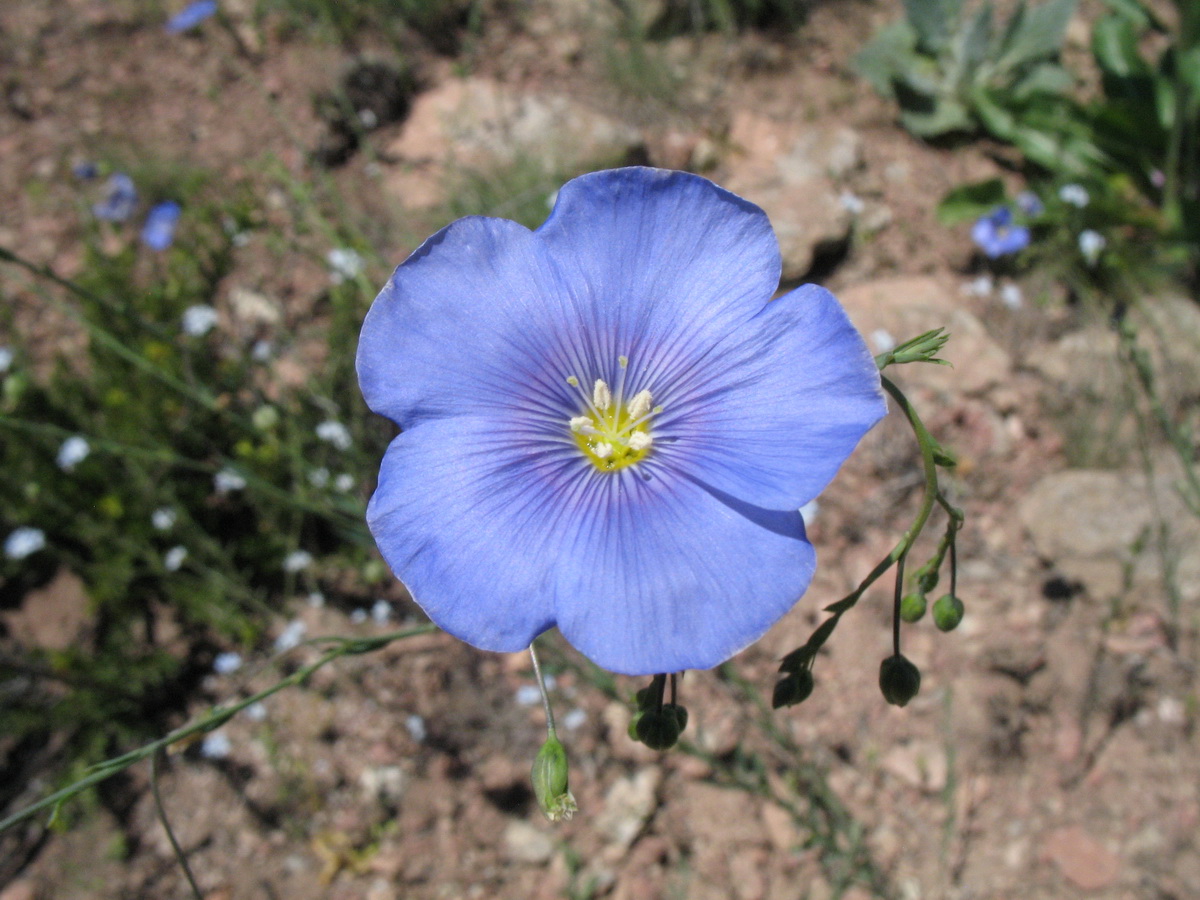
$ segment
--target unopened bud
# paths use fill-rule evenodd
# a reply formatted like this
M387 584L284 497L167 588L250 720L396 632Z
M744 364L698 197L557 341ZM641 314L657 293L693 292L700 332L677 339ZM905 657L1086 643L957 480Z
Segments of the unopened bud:
M773 708L778 709L785 706L794 706L806 700L811 694L814 688L814 681L811 671L805 667L795 672L788 674L775 685L772 701Z
M910 593L902 598L900 606L900 617L906 622L911 624L919 621L926 614L927 604L925 593Z
M963 617L965 610L963 602L955 595L947 593L941 596L934 604L932 612L934 622L937 628L946 632L953 630L959 625Z
M568 778L568 764L564 747L556 737L550 736L543 744L534 760L531 772L531 778L536 799L543 813L553 822L570 819L577 808L574 798L569 789Z
M919 571L917 578L917 584L918 590L922 593L929 593L936 589L939 581L939 574L937 569L923 569Z
M881 690L888 704L903 707L919 693L921 677L918 668L903 655L896 654L885 659L881 662L879 682Z
M661 751L669 749L677 742L688 721L688 715L685 708L676 704L665 704L659 709L646 709L636 721L636 739L652 749Z

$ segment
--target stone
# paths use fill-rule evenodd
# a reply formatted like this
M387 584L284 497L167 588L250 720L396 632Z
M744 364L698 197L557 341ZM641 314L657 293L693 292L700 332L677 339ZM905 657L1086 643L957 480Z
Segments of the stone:
M1054 830L1044 838L1041 850L1042 858L1053 863L1072 884L1083 890L1098 890L1111 886L1121 873L1121 859L1096 838L1079 826L1068 826Z
M881 761L882 768L910 786L931 794L936 794L945 788L947 782L948 764L945 750L933 742L913 741L913 742L891 748Z
M513 820L504 829L504 843L509 858L516 862L535 864L544 864L552 858L555 852L555 845L551 836L525 820Z
M848 287L838 295L851 320L864 335L882 338L884 333L896 344L942 326L951 336L941 355L954 366L953 372L942 366L917 364L903 366L895 372L905 385L919 385L940 393L981 394L1007 383L1013 374L1010 356L988 335L980 320L963 308L952 292L939 281L927 276L891 276ZM883 348L873 342L872 352L881 352Z
M429 207L441 201L446 176L458 169L484 170L532 161L548 174L605 162L620 163L643 142L639 130L562 95L521 91L489 79L474 77L447 81L417 97L401 134L387 147L384 156L398 164L384 179L385 187L411 208Z
M656 768L643 768L634 775L616 780L606 794L602 810L595 820L595 828L610 844L629 848L657 807L657 792L661 779L661 771Z
M63 650L86 643L93 621L89 608L90 604L83 581L67 570L62 568L46 586L28 592L19 609L0 615L0 621L6 625L13 639L25 647L46 650Z
M854 218L841 199L837 181L862 164L861 137L846 126L806 127L781 123L751 111L741 109L733 115L727 140L734 149L727 159L728 174L721 181L724 186L761 207L767 213L780 244L784 281L798 281L810 270L817 256L843 247L849 239Z

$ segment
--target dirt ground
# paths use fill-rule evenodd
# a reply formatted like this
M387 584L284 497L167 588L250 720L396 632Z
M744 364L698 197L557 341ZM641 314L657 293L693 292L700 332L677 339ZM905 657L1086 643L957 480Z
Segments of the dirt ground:
M558 826L542 819L528 786L528 769L544 731L525 657L481 653L439 634L339 662L224 727L229 753L209 760L194 747L171 757L160 778L162 797L205 898L240 898L770 898L1190 898L1200 896L1200 744L1197 740L1195 531L1174 517L1173 594L1151 552L1118 529L1169 508L1169 461L1151 490L1133 453L1118 468L1080 469L1088 423L1114 413L1093 382L1117 366L1104 322L1029 296L1018 309L963 289L978 273L967 235L935 221L934 202L957 183L1005 171L984 145L931 149L901 131L892 110L851 74L847 61L878 25L899 15L900 3L821 3L795 36L679 37L674 53L693 67L682 102L633 99L604 78L601 49L575 29L581 3L545 0L486 29L456 61L414 48L425 90L458 78L460 68L518 91L559 93L639 132L650 164L692 162L704 140L719 148L707 174L724 183L738 179L739 155L719 140L745 110L785 130L850 129L860 155L837 175L836 187L861 199L872 224L813 265L872 341L948 324L953 368L899 374L935 434L961 458L952 493L968 516L958 550L966 621L948 636L925 622L905 630L905 651L923 670L922 694L904 710L886 706L876 685L879 660L890 652L890 592L879 586L845 620L816 666L817 692L793 711L764 712L778 658L807 639L823 605L842 597L890 549L916 508L921 478L911 436L895 415L870 435L823 498L811 531L821 568L806 597L762 641L719 670L685 676L689 748L658 756L625 736L633 679L605 680L554 638L546 651L580 814ZM184 159L239 179L269 153L300 178L318 177L309 156L329 133L310 98L335 86L353 51L300 34L253 30L233 2L223 25L170 42L133 2L8 0L0 10L0 46L7 100L0 108L0 243L70 274L79 267L79 202L70 166L93 157ZM144 765L109 785L105 807L62 834L27 829L0 900L186 897L189 889L157 819ZM385 151L404 136L404 121L383 125L343 165L324 171L352 208L378 217L377 246L395 264L413 247L411 236L395 240L404 205L378 186L395 166ZM208 678L193 710L267 686L278 673L265 654L233 674ZM381 631L386 627L296 600L290 609L312 635ZM62 329L14 284L21 330L33 344L60 339ZM259 289L276 297L302 296L311 267L255 274ZM314 658L316 650L298 648L283 667Z

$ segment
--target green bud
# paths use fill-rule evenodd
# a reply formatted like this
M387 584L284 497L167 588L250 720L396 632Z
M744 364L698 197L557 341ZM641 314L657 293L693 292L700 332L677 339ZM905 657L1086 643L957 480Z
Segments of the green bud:
M810 696L814 688L814 680L810 670L806 668L788 674L777 683L773 691L772 705L775 710L785 706L793 706L803 702Z
M541 747L532 765L531 776L535 796L542 811L553 822L570 819L577 808L574 798L569 789L568 780L568 764L564 747L556 737L550 735Z
M903 707L919 693L921 677L918 668L903 655L896 654L885 659L881 662L879 681L881 690L886 700L890 704Z
M952 594L947 593L938 598L933 607L932 613L934 622L937 628L945 632L953 630L959 625L963 617L965 610L963 602L957 597Z
M919 621L925 614L927 607L927 600L924 593L910 593L902 598L900 606L900 617L906 622L911 624Z
M917 575L917 588L921 593L926 594L935 590L939 581L939 573L937 569L932 568L928 569L922 568Z
M687 713L684 707L674 704L665 704L659 709L646 709L636 721L636 739L652 749L661 751L669 749L674 746L687 723Z

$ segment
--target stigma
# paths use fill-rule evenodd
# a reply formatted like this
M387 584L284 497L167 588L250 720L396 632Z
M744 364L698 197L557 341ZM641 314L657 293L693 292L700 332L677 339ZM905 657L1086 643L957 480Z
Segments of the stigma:
M663 408L654 406L653 395L649 389L643 389L627 400L624 396L624 377L628 359L620 356L621 377L615 391L604 379L595 379L589 396L580 379L573 375L565 380L578 392L582 408L580 414L569 418L567 423L570 432L586 459L602 471L612 472L640 462L652 451L651 420Z

